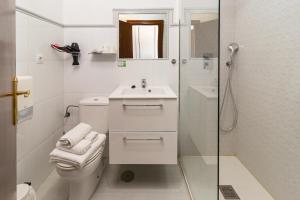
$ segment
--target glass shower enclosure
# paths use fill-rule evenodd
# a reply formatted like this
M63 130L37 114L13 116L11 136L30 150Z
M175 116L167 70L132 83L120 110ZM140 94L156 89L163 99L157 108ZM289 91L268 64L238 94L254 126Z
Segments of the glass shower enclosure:
M218 200L218 67L219 45L219 5L217 0L202 2L204 1L194 2L182 0L181 4L180 41L180 103L179 136L180 145L179 143L180 164L182 168L193 200Z

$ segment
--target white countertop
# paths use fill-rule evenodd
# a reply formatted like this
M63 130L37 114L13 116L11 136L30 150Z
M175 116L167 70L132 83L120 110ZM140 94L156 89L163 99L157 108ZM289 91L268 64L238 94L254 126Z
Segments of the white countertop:
M144 89L142 88L137 87L133 89L129 86L127 86L121 85L113 91L109 97L109 99L177 99L177 96L169 86L150 86Z

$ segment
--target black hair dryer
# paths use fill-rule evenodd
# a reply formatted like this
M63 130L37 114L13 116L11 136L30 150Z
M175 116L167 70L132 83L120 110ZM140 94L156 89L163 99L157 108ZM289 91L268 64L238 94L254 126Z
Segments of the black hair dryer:
M79 65L79 61L78 60L80 52L79 46L78 43L72 43L71 46L71 52L73 59L73 64L71 65Z

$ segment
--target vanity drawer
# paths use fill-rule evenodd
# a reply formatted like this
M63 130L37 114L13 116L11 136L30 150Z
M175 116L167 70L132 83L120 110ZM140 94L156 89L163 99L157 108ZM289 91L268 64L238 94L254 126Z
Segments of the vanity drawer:
M128 132L124 133L118 132L109 132L109 156L110 164L177 164L177 132L161 132L147 133L143 132L135 133Z
M154 99L150 100L148 99L144 100L138 99L140 100L110 100L109 111L109 127L110 131L116 132L121 131L177 131L177 99Z

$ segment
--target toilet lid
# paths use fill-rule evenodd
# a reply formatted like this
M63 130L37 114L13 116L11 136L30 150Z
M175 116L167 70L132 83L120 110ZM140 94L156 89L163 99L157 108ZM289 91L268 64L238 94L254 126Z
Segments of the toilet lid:
M79 104L82 106L107 106L109 103L109 99L107 97L103 97L99 96L100 97L94 97L82 99Z
M26 198L28 196L30 189L29 185L25 184L20 184L18 185L17 186L17 200L22 200Z

